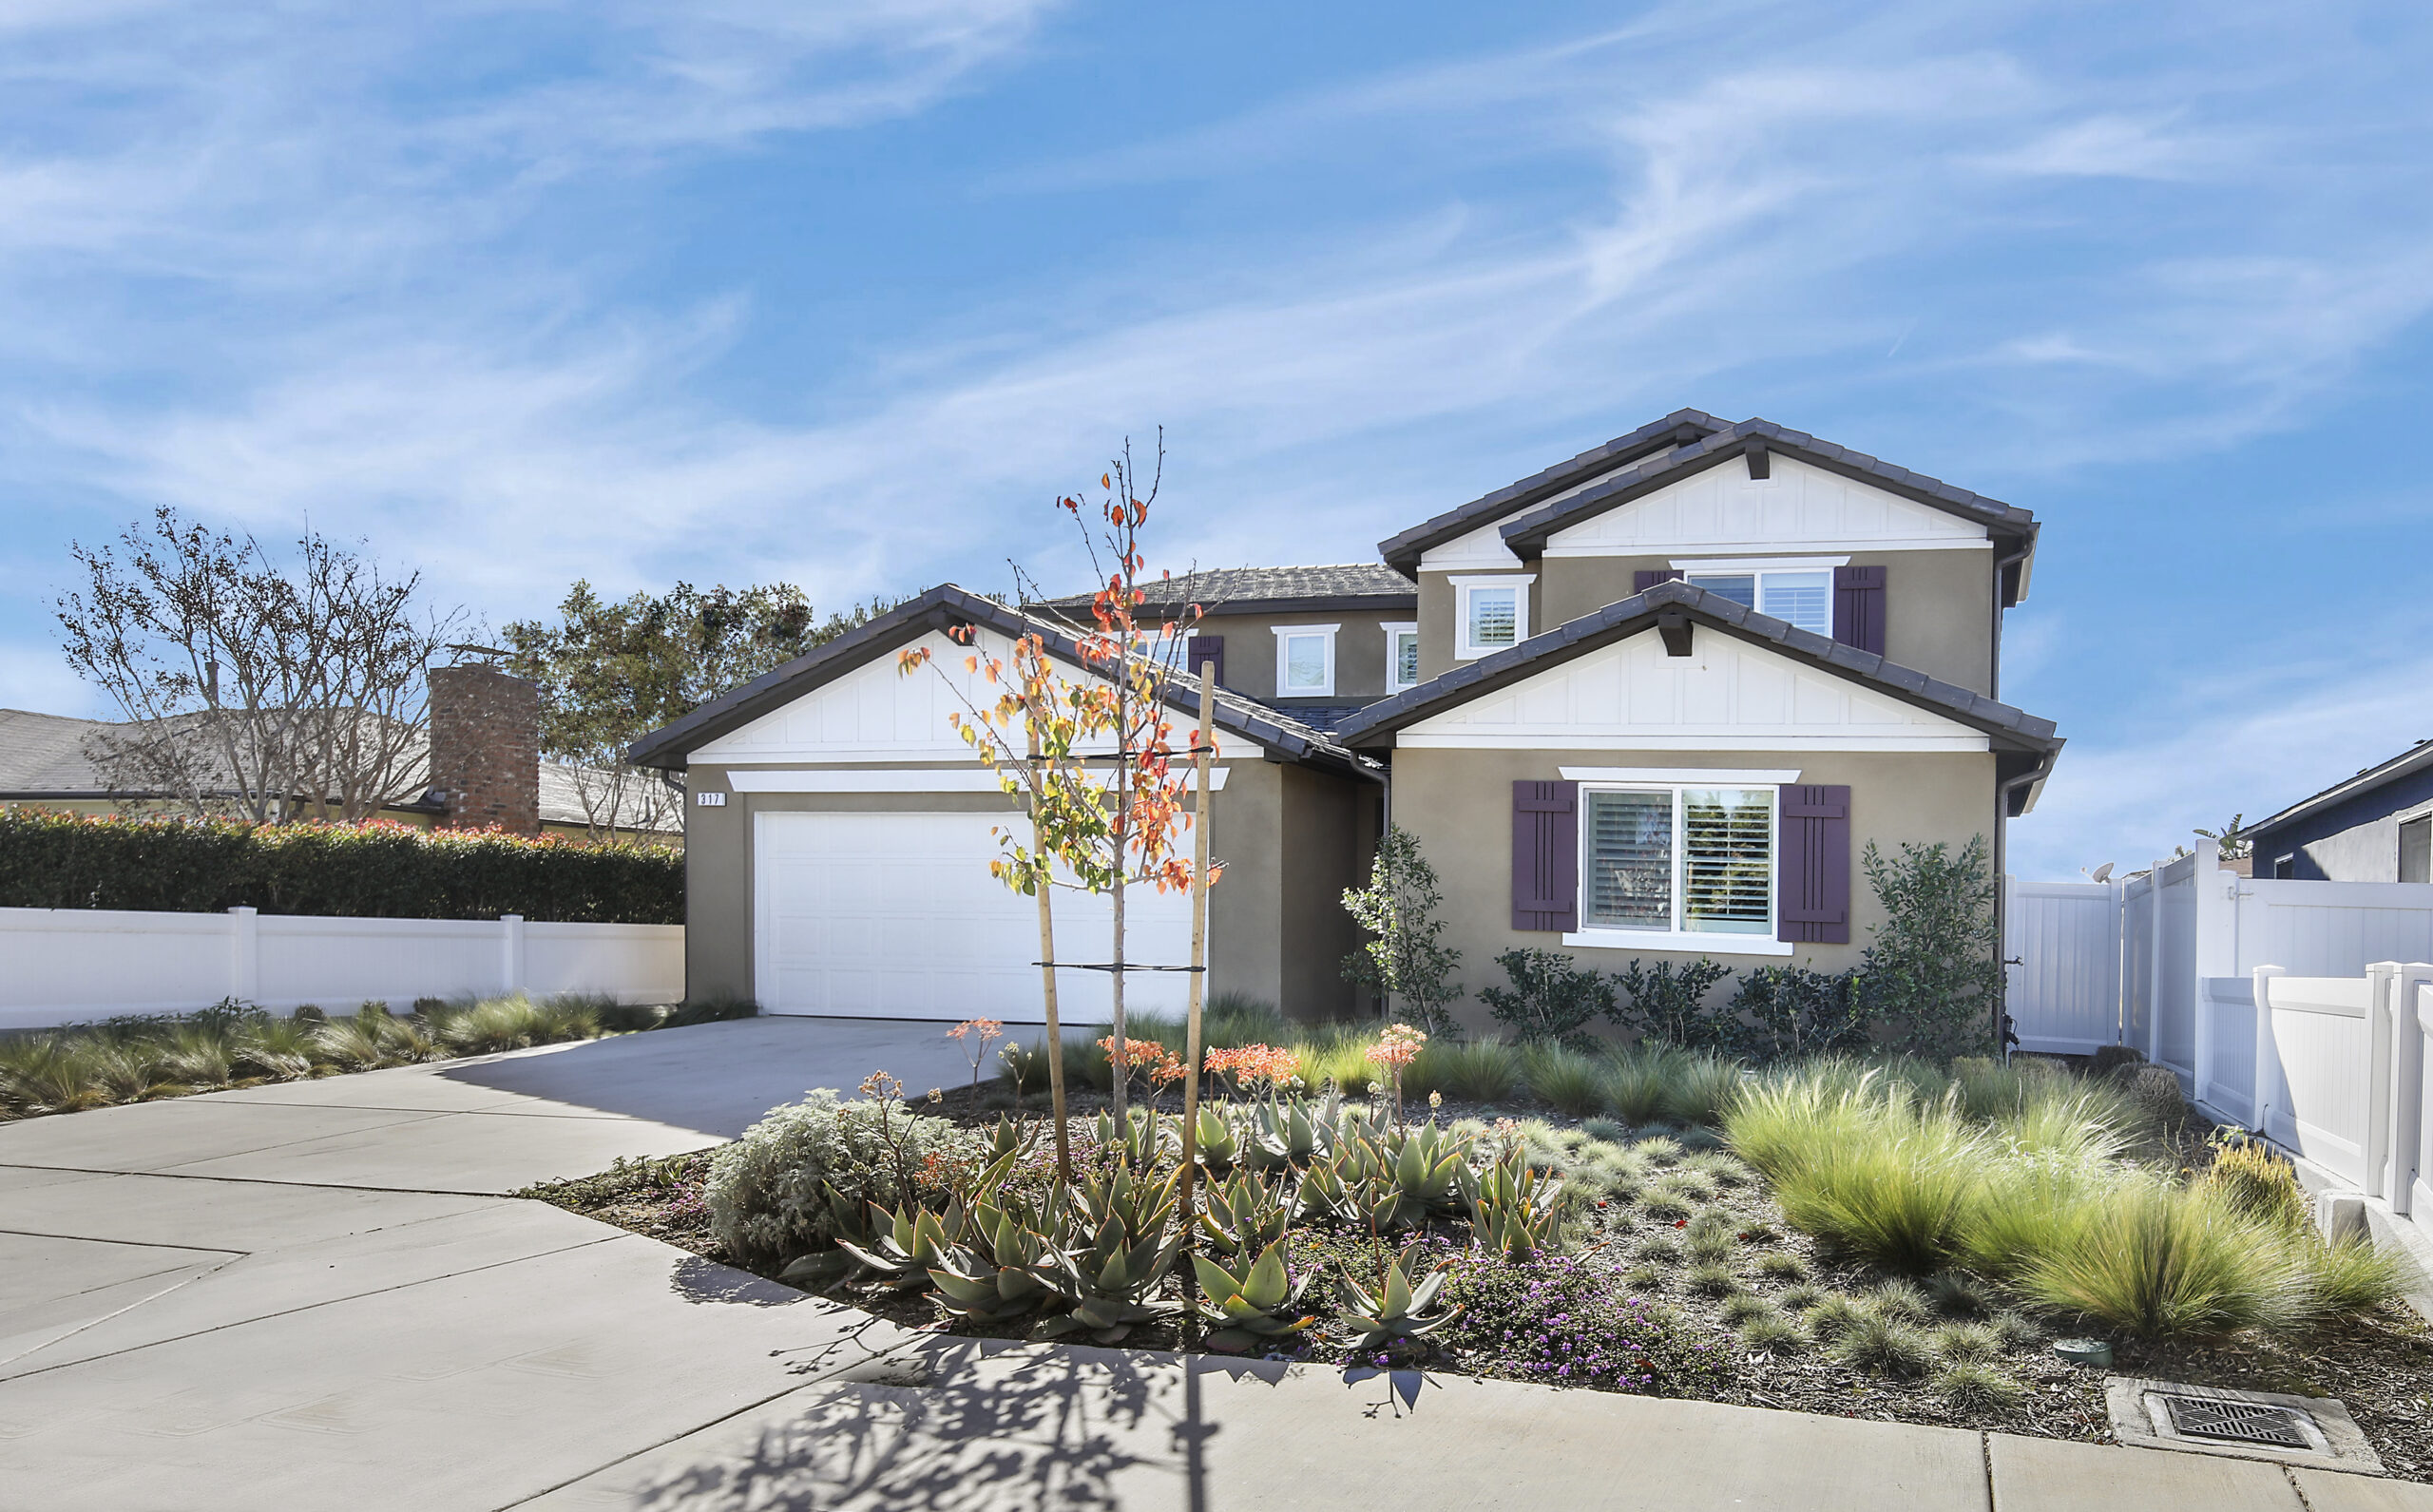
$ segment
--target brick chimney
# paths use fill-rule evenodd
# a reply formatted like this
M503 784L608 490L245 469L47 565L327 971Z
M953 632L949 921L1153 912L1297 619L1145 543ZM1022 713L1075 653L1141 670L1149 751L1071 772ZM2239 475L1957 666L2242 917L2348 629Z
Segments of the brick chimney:
M537 685L483 664L433 668L429 674L431 784L447 810L441 828L480 828L493 825L517 834L538 834L538 734L540 697Z

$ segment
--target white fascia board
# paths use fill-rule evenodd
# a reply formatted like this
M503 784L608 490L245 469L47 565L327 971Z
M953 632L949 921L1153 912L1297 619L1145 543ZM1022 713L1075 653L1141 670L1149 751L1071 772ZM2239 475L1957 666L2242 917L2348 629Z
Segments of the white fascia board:
M1753 736L1744 727L1733 734L1652 736L1638 734L1600 737L1561 726L1539 731L1444 734L1398 733L1394 741L1402 749L1725 751L1771 751L1807 753L1867 752L1985 752L1991 747L1983 735L1827 736L1802 731Z
M1695 952L1712 956L1746 956L1787 957L1795 953L1796 945L1764 936L1712 932L1604 929L1589 929L1563 933L1561 943L1569 947L1602 948L1638 952L1651 950Z
M1715 558L1675 558L1668 561L1672 569L1709 573L1791 570L1810 570L1847 565L1850 558L1846 554L1818 556L1719 559Z
M1392 637L1398 633L1416 633L1418 627L1416 622L1388 622L1382 623L1380 627L1390 642Z
M730 790L744 794L926 794L997 793L1003 791L996 772L973 767L943 769L835 769L805 768L784 769L730 769L725 775ZM1228 768L1220 766L1211 768L1211 790L1223 790Z
M1534 584L1537 575L1532 573L1506 573L1453 575L1447 581L1456 587L1476 585L1496 586Z
M1922 537L1871 540L1832 540L1800 544L1818 552L1863 552L1927 550L1991 550L1993 543L1985 538ZM1624 557L1640 557L1681 549L1677 545L1652 547L1638 544L1550 545L1540 553L1545 559ZM1729 550L1731 546L1718 545L1715 550Z
M1787 785L1798 782L1801 769L1728 769L1668 767L1591 767L1562 766L1558 769L1562 779L1594 783L1614 782L1640 782L1677 785Z

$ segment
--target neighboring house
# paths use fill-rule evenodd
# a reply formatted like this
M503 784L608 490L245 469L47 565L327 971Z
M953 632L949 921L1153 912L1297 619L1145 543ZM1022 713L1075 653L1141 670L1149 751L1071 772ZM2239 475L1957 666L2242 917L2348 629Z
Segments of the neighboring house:
M613 818L619 831L666 844L682 843L681 794L669 794L657 775L607 773L538 759L536 701L529 683L481 666L436 669L431 678L432 716L427 749L410 757L430 778L412 794L381 808L376 817L421 826L498 826L518 833L583 837ZM176 812L184 807L173 794L130 790L115 781L102 753L135 728L122 723L0 709L0 807L30 807L74 813ZM225 784L206 791L206 796L226 794Z
M2426 741L2273 814L2242 832L2251 840L2254 876L2276 879L2433 883L2433 741Z
M2026 594L2038 526L2027 512L1775 426L1682 411L1385 541L1383 565L1201 572L1159 587L1154 606L1201 603L1193 664L1217 659L1225 785L1214 799L1211 833L1229 870L1212 895L1211 989L1267 998L1300 1019L1352 1011L1339 962L1358 942L1340 905L1388 817L1417 836L1442 879L1447 932L1471 990L1502 978L1493 958L1513 947L1554 947L1600 967L1711 956L1737 967L1788 962L1833 971L1855 963L1879 914L1854 874L1864 847L1988 839L1999 870L2006 819L2028 811L2061 745L2052 724L1998 701L2002 613ZM936 589L639 742L635 762L687 771L690 990L754 995L769 1012L1038 1018L1035 909L987 871L1012 807L945 722L958 704L938 671L898 676L896 652L929 643L959 678L965 651L943 632L967 624L994 650L1032 622L950 585ZM1180 965L1189 939L1180 899L1136 891L1134 960ZM1104 905L1074 900L1060 909L1057 955L1070 964L1106 961ZM1071 970L1062 989L1077 1022L1106 1001L1101 974ZM1180 976L1133 978L1133 1002L1178 1004ZM1172 696L1178 720L1197 710L1197 683L1179 679ZM1084 599L1037 606L1071 618Z

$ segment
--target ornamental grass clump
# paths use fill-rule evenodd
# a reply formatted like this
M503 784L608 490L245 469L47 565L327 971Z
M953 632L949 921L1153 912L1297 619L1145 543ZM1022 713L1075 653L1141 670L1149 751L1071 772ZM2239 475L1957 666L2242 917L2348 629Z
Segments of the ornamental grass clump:
M1522 1070L1530 1093L1541 1101L1570 1117L1584 1117L1600 1111L1605 1105L1605 1073L1595 1058L1575 1049L1550 1045L1533 1045L1523 1054Z
M1835 1358L1854 1369L1904 1379L1921 1376L1933 1365L1933 1349L1927 1335L1911 1324L1865 1311L1841 1331L1831 1347ZM1811 1313L1810 1328L1816 1328L1817 1316Z
M1988 1362L1971 1361L1945 1366L1935 1373L1930 1389L1953 1407L1968 1412L2006 1411L2018 1407L2026 1398L2026 1387L2014 1376Z
M2079 1314L2143 1338L2220 1336L2248 1329L2287 1329L2309 1318L2307 1275L2287 1238L2248 1219L2216 1193L2179 1188L2156 1177L2123 1180L2088 1201L2057 1214L2057 1227L2024 1256L2012 1282L2025 1296L2052 1311Z

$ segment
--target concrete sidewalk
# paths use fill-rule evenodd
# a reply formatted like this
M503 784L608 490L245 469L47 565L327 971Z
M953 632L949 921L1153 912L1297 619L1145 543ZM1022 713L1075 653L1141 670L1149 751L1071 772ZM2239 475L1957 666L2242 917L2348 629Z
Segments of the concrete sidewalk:
M1359 1373L1096 1349L985 1345L911 1332L549 1207L500 1196L539 1178L591 1174L619 1157L705 1148L813 1085L850 1086L882 1065L918 1091L969 1075L936 1024L761 1020L0 1125L0 1508L676 1507L1214 1508L1389 1502L1398 1507L1574 1506L1698 1508L2271 1508L2278 1512L2433 1512L2433 1488L2232 1461L1421 1375Z

